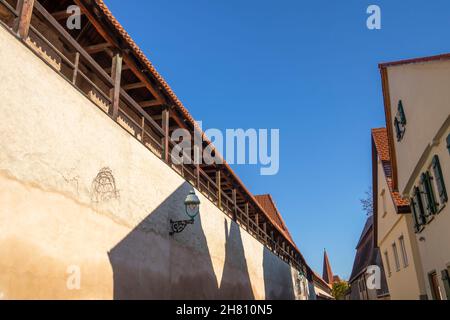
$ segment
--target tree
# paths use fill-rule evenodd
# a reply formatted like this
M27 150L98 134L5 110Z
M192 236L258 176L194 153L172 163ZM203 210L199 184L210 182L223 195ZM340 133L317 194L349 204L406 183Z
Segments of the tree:
M360 201L362 205L363 211L367 214L365 215L369 216L373 215L373 196L372 189L370 186L369 189L365 192L365 196L362 200L361 198Z
M333 297L337 300L344 300L347 292L349 290L349 286L347 282L345 281L334 282L332 289L332 293Z

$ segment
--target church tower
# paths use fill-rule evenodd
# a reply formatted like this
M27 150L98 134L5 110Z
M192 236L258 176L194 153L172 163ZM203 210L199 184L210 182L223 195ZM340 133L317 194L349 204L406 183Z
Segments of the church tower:
M334 281L333 275L331 267L327 254L326 250L324 248L324 256L323 269L323 273L322 277L324 281L325 281L329 284L332 285Z

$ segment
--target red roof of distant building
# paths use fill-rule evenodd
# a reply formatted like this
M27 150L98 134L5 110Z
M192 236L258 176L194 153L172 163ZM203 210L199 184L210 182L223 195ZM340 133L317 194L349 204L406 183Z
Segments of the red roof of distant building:
M266 194L264 195L255 195L255 198L264 210L265 212L270 218L282 231L285 237L287 237L293 244L294 242L291 236L281 215L275 204L274 200L270 194Z
M390 155L387 128L378 128L376 129L372 129L372 135L375 146L378 156L381 161L383 166L384 172L390 192L395 203L397 207L409 207L409 201L403 198L398 191L393 190L391 159Z
M322 277L324 281L331 285L333 283L333 279L334 279L330 264L326 250L324 252L323 271L323 275Z
M321 276L314 271L312 271L313 280L315 280L321 284L325 287L327 287L330 291L329 293L331 294L332 285L331 285L324 280Z

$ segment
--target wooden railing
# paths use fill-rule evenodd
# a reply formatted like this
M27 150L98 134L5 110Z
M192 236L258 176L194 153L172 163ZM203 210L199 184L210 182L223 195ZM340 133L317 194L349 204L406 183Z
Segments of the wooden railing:
M0 0L0 6L7 10L3 13L5 14L3 18L4 19L0 19L0 24L11 30L17 30L18 26L19 9L19 5L17 1L18 0L16 0L16 4L15 8L13 3L12 5L9 1L5 0ZM9 14L11 16L8 16L8 12Z
M110 116L113 116L111 107L113 102L110 91L114 89L114 83L112 78L68 33L38 1L35 1L34 8L37 14L42 16L50 25L55 33L59 35L58 39L63 41L66 53L62 52L41 33L36 26L30 25L30 38L36 37L50 48L52 54L56 54L71 72L67 72L64 68L55 68L55 64L49 63L53 67L81 91L106 113ZM162 144L161 140L164 135L162 128L154 121L126 91L121 88L120 93L119 115L116 121L137 138L149 149L160 157L162 153ZM96 77L96 82L93 81L92 77ZM91 75L85 74L91 71Z
M115 87L114 80L58 22L39 2L34 0L33 15L37 18L43 20L53 33L57 35L57 40L62 42L58 45L50 40L37 25L30 24L28 33L21 40L36 53L49 65L115 121L142 143L148 149L163 160L231 218L250 234L284 260L300 267L297 260L290 253L285 250L256 222L250 218L248 213L237 205L235 195L231 197L198 166L181 164L177 165L173 164L170 158L165 159L164 150L167 134L163 129L124 89L120 87L117 115L113 109L114 99L111 94ZM0 6L4 6L12 15L11 21L4 22L0 18L0 23L17 35L20 22L20 5L24 0L17 1L16 9L7 0L0 0ZM169 146L173 146L175 142L169 141Z

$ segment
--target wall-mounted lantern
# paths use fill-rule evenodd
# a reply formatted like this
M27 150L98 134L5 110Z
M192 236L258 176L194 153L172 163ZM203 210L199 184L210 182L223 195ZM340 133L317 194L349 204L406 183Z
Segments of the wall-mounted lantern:
M185 229L188 224L194 224L195 218L199 213L200 201L196 194L194 190L191 190L189 194L186 197L184 202L186 215L191 219L185 220L180 220L176 221L170 220L171 228L170 235L177 233L181 233Z

